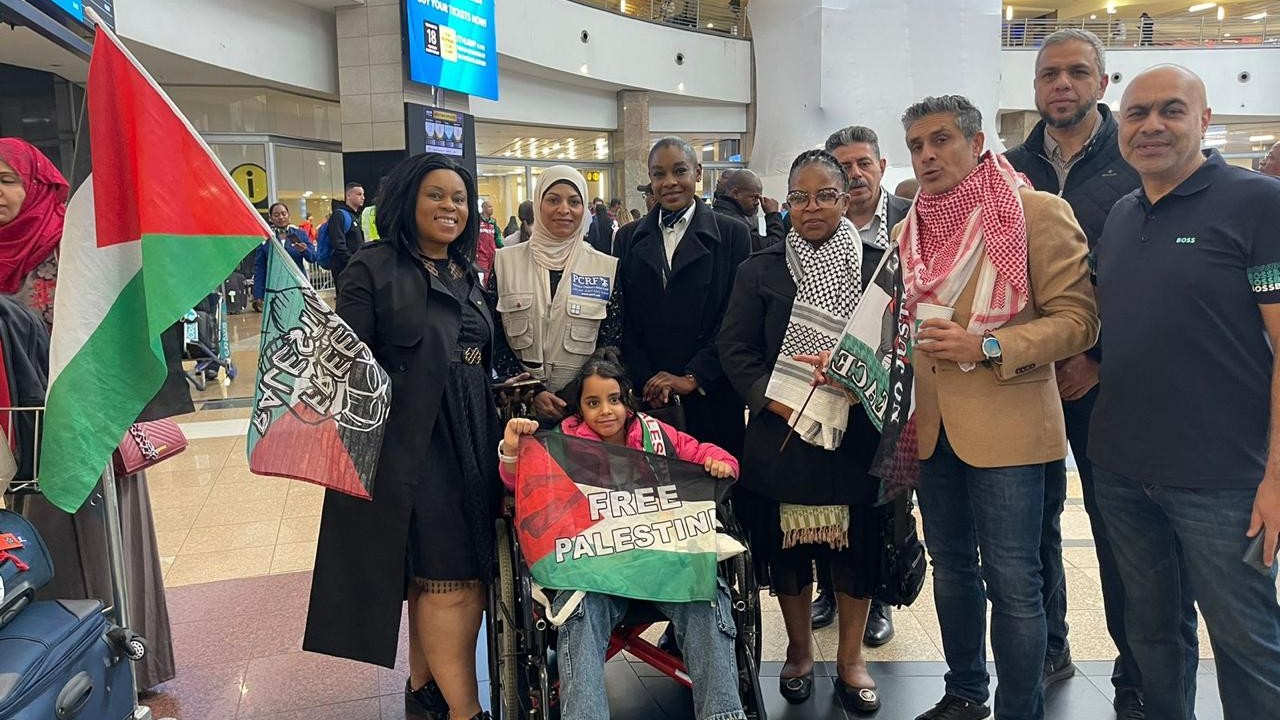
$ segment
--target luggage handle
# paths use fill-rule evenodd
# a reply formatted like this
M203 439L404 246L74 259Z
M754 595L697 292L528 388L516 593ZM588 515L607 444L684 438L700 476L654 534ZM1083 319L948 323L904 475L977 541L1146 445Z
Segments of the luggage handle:
M70 720L76 717L89 701L93 690L93 681L91 675L87 672L82 671L69 680L59 693L57 697L55 706L56 716L59 720Z

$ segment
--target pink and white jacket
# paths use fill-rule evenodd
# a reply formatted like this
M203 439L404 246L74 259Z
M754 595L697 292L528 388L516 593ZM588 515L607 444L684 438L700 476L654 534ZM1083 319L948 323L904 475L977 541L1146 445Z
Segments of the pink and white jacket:
M674 446L673 457L702 465L710 458L727 463L732 468L734 479L739 475L739 461L725 450L713 444L700 442L694 437L658 420L654 419ZM585 422L575 417L570 417L561 422L560 429L565 435L596 441L603 441ZM644 422L633 421L627 430L626 447L635 450L645 450L643 439ZM500 472L503 483L510 490L514 490L516 478L515 473L504 464L500 462Z

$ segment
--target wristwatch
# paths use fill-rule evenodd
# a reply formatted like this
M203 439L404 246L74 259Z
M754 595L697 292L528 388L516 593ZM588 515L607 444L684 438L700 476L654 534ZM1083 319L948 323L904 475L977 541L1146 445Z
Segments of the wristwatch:
M999 340L989 331L984 332L981 349L987 361L996 364L1002 364L1002 350Z

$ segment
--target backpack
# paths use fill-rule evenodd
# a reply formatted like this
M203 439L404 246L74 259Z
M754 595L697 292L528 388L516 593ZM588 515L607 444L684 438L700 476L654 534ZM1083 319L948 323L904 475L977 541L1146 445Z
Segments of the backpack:
M333 249L333 240L331 236L330 226L335 218L341 218L346 221L348 213L342 210L335 210L328 221L323 224L317 232L317 248L316 252L317 264L326 269L332 269L330 265ZM348 222L342 222L338 242L345 242L345 234L355 220Z

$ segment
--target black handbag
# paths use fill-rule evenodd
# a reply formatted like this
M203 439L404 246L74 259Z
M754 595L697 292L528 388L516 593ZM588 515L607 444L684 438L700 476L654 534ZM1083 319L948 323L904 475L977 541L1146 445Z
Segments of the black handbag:
M885 514L880 523L881 555L881 566L880 581L875 592L875 598L886 604L899 607L911 605L917 598L923 586L927 564L924 545L918 535L915 519L912 513L911 493L905 493L892 501L893 512Z

